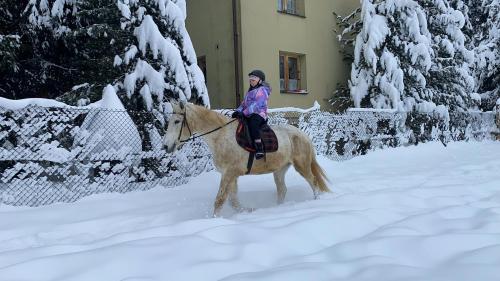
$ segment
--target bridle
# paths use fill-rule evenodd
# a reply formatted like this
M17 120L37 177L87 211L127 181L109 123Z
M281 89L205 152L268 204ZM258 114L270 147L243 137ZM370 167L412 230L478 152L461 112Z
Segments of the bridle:
M186 115L187 109L185 109L183 113L178 115L182 115L183 116L183 120L181 126L180 133L179 131L178 141L182 143L187 142L190 140L193 135L191 130L187 121L187 113ZM181 138L184 126L185 126L188 128L189 132L190 135L188 139L184 140L181 140Z
M181 127L178 138L177 140L181 143L186 143L188 142L204 136L210 134L223 128L234 122L239 119L234 119L225 124L214 129L208 132L204 133L203 134L194 136L187 120L187 107L185 107L183 114L179 113L173 113L173 114L182 115L183 119ZM189 137L189 138L185 140L181 140L181 138L184 126L186 126L189 131L190 136Z

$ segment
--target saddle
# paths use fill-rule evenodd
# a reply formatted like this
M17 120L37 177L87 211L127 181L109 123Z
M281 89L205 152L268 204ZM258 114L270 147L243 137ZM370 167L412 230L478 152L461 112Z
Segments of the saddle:
M250 134L247 122L240 120L237 129L236 134L236 138L237 142L242 148L251 153L255 153L256 151L253 141L250 136ZM264 149L264 153L270 153L278 151L278 141L276 136L273 130L267 124L263 124L261 128L261 137L263 144Z
M247 168L248 168L247 174L250 173L256 151L253 140L251 139L248 125L246 120L240 120L236 132L236 140L238 145L250 153L249 156ZM261 134L262 143L263 143L264 154L275 152L277 151L279 147L278 140L276 135L269 125L267 124L262 125L260 130Z

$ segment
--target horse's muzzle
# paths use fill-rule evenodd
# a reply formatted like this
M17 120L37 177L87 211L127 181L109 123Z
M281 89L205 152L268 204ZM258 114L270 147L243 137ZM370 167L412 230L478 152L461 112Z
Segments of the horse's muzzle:
M172 153L173 149L171 148L175 147L173 145L169 147L168 145L164 145L163 147L166 152L168 153Z

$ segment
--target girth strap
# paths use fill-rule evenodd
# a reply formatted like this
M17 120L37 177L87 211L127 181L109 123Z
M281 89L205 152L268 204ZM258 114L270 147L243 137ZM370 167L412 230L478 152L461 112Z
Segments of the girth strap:
M255 152L250 152L249 154L249 158L247 164L247 170L246 175L250 174L253 164L255 155Z

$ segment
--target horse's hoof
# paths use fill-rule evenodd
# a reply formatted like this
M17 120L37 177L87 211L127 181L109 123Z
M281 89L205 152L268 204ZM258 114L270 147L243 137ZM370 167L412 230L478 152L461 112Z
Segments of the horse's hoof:
M255 208L242 208L241 207L240 212L251 213L255 211L257 209Z
M314 193L313 196L314 200L316 200L320 199L320 197L321 193Z
M236 209L235 210L239 213L250 213L256 210L255 208L250 208L240 207Z

